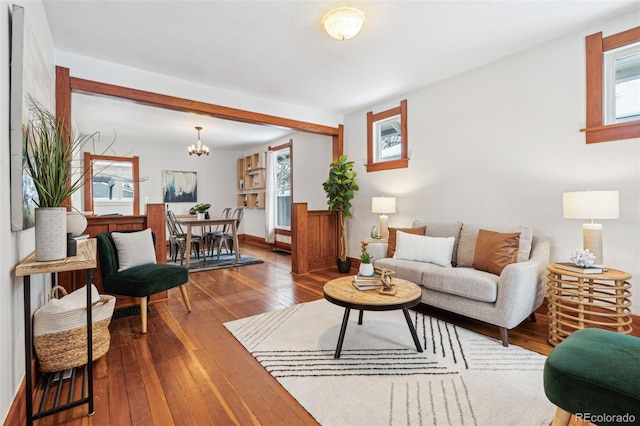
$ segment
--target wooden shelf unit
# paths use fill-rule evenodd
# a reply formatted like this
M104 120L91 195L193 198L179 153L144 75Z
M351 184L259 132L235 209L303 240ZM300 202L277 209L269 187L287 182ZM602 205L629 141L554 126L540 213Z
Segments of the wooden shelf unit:
M77 255L54 261L35 261L35 251L19 263L14 270L17 277L23 277L25 336L25 394L26 426L32 425L34 420L49 416L74 407L86 404L88 417L94 414L93 361L93 327L87 326L87 365L72 369L71 381L63 384L62 372L48 373L40 379L42 386L42 381L46 380L48 384L44 385L48 390L52 381L57 380L59 385L50 387L57 388L58 393L55 399L46 399L46 392L39 402L34 400L33 388L34 380L32 369L32 362L34 358L32 325L33 317L31 310L31 275L46 274L52 274L52 286L56 283L56 275L61 272L82 271L86 274L86 307L91 306L91 293L90 288L93 283L94 271L97 267L97 246L95 238L91 238L79 244ZM92 309L86 309L86 324L92 324ZM74 393L68 390L75 387L81 390ZM67 391L61 392L64 386ZM38 412L33 413L36 407Z
M237 185L238 189L237 202L237 207L255 208L262 209L265 205L265 192L264 194L266 173L265 162L266 157L265 153L254 153L237 160Z

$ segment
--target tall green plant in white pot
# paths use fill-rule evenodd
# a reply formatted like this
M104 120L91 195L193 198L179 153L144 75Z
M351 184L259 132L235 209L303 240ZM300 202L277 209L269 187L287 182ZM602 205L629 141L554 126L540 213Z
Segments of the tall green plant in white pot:
M37 193L35 230L36 238L36 261L49 261L65 258L67 253L66 207L62 207L65 200L82 187L88 167L83 167L74 173L73 163L74 157L93 136L82 134L75 138L70 129L65 128L64 121L54 115L34 99L29 98L31 117L27 125L23 127L23 142L24 162L27 172L32 179Z
M355 196L356 192L359 188L356 181L356 177L357 173L353 171L354 161L347 161L347 155L341 155L337 161L330 164L329 175L327 179L323 184L327 199L327 203L330 211L337 211L340 213L339 222L340 227L339 234L340 245L339 246L339 257L337 261L338 270L342 273L348 273L351 268L351 260L346 257L346 219L352 219L351 208L352 206L351 201Z

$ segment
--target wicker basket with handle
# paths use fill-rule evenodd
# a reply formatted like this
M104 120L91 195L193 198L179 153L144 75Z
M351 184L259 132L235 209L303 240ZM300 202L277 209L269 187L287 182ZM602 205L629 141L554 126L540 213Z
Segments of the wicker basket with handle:
M49 312L43 307L38 309L34 314L34 345L41 371L46 372L60 371L87 364L86 293L83 292L84 287L68 296L66 290L60 286L54 286L51 291L51 298L54 298L57 290L65 297L73 297L79 301L84 300L84 305L62 312ZM100 295L98 300L92 304L93 338L93 361L104 355L108 351L110 344L110 333L108 329L115 305L115 297L108 295ZM98 292L92 284L92 292Z

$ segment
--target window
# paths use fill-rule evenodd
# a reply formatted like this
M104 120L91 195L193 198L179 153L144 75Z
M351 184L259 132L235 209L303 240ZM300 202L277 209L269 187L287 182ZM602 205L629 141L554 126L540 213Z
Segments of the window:
M640 42L628 46L612 50L604 53L605 124L612 124L631 121L640 119Z
M587 97L586 128L580 130L586 133L586 143L592 143L634 138L640 137L640 26L626 31L603 38L601 32L586 37L586 67Z
M394 108L375 114L372 112L367 113L367 162L366 167L368 172L408 167L407 106L407 101L403 99L399 107Z
M276 162L277 166L275 175L276 179L276 227L289 229L291 224L291 168L290 147L273 152L276 157Z

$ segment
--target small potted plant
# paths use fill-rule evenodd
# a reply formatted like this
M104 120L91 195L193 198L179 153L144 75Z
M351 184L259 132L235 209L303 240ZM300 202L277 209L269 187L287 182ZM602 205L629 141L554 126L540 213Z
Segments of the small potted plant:
M190 214L197 214L199 220L200 219L204 219L206 214L206 213L211 206L211 204L205 203L199 203L190 209Z
M374 268L371 262L372 258L369 253L365 251L360 256L360 260L361 262L359 268L359 275L364 276L372 276L374 273Z

